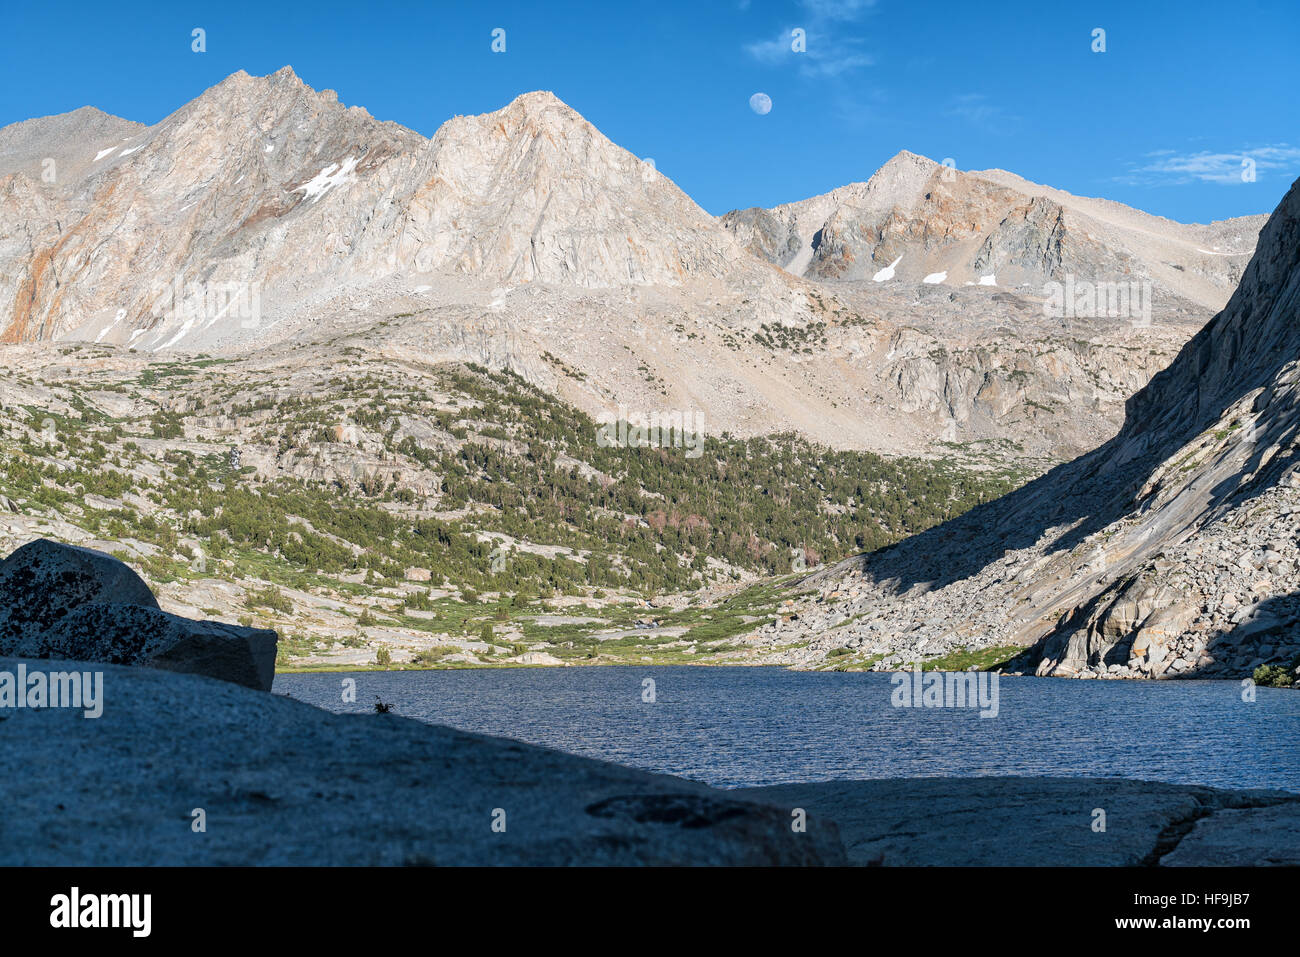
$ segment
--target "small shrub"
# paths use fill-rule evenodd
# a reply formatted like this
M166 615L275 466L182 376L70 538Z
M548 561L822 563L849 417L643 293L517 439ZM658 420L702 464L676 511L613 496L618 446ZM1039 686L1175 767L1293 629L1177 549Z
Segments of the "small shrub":
M285 614L293 614L293 603L274 586L269 586L248 593L245 598L245 606L250 609L264 607Z
M1292 686L1294 682L1290 673L1286 667L1274 665L1261 665L1254 670L1253 679L1256 685L1267 687L1288 688Z

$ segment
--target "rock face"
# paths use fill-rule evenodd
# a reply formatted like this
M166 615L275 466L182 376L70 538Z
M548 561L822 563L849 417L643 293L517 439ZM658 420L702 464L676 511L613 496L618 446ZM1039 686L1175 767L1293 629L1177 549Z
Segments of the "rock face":
M788 810L753 803L696 783L388 715L335 715L287 698L193 676L105 665L103 716L89 721L72 709L13 710L0 719L0 800L6 808L0 865L27 865L774 865L844 864L845 860L835 827L827 821L796 834ZM206 831L193 830L193 809L205 811ZM66 668L53 662L28 662L28 667ZM17 662L4 660L0 669L14 671ZM74 753L75 762L47 758ZM146 741L149 760L139 760Z
M896 779L785 785L735 791L735 795L784 807L804 807L811 822L828 819L836 821L850 864L862 866L1239 866L1300 863L1296 835L1300 818L1300 796L1284 792L1241 791L1118 779L977 777L964 778ZM1095 808L1105 811L1104 829L1094 831Z
M797 609L791 622L768 625L759 640L786 645L804 635L813 641L807 651L774 655L774 660L815 663L834 647L848 647L879 668L983 646L1030 647L1008 667L1040 674L1085 677L1244 677L1264 663L1293 670L1300 666L1300 285L1300 187L1296 183L1261 230L1257 251L1227 306L1184 347L1174 362L1128 402L1124 428L1113 440L1004 498L892 547L812 576L822 593Z
M1228 808L1196 821L1191 830L1160 862L1164 866L1206 867L1211 866L1240 866L1245 863L1261 866L1300 866L1300 832L1296 819L1296 803Z
M752 252L764 259L784 268L791 266L798 257L805 244L798 232L793 219L781 217L768 210L753 207L748 209L729 212L721 220L722 225L731 232Z
M0 564L0 641L10 646L52 629L78 607L92 604L137 606L157 610L157 602L146 584L123 562L97 551L39 539L20 547Z
M19 548L0 564L0 654L118 664L141 664L160 669L206 675L269 692L273 680L277 638L274 632L207 621L194 621L162 612L147 585L124 562L92 550L38 539Z

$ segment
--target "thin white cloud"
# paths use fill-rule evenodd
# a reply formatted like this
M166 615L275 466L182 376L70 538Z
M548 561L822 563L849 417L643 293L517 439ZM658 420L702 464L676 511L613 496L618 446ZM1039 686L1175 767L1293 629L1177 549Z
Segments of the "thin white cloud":
M788 28L785 32L770 40L755 42L745 46L746 52L755 59L765 64L772 65L783 61L787 56L792 54L791 42L791 32Z
M873 65L875 60L869 55L844 51L840 55L812 57L801 67L800 73L807 77L834 77L853 70Z
M877 0L800 0L800 6L812 17L825 22L857 20L868 10L875 6Z
M1179 153L1173 150L1154 151L1145 155L1143 163L1134 167L1130 175L1124 178L1125 182L1148 184L1184 184L1192 182L1203 182L1232 185L1250 182L1250 178L1243 178L1243 173L1253 169L1256 178L1271 170L1300 171L1300 148L1284 143L1229 152L1202 151L1191 153Z
M984 94L976 93L967 93L955 97L949 102L945 115L959 118L975 126L989 129L1006 126L1014 122L1019 118L1008 113L1001 107L988 101Z
M786 25L774 38L745 44L744 49L749 56L765 65L780 65L796 59L800 74L806 78L820 78L835 77L873 64L875 59L862 50L863 38L846 34L847 25L859 19L875 5L875 0L799 0L804 13L803 22ZM795 51L795 30L802 30L803 51Z

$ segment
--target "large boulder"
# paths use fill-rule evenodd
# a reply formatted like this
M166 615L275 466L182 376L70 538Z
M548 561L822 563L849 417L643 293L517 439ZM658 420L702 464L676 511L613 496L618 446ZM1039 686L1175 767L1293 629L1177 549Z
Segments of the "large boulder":
M165 613L155 608L127 605L89 604L74 610L49 632L27 636L11 653L20 657L59 658L120 664L144 664L165 670L206 675L249 687L270 691L274 675L277 640L275 631L242 627L213 621L196 621Z
M165 670L201 674L269 692L273 679L277 640L276 632L209 621L195 621L163 612L147 585L124 563L102 552L38 539L20 548L0 563L0 654L130 665L145 665Z
M157 601L144 581L126 564L101 552L42 539L37 539L21 547L0 563L0 649L10 649L30 634L49 631L74 609L87 604L133 605L158 609Z

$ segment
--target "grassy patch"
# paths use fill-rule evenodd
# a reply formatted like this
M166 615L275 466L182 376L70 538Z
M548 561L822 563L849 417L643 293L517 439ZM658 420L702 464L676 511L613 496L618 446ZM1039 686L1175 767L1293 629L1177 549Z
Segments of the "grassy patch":
M935 659L923 662L922 667L923 671L966 671L973 667L981 671L988 671L1004 665L1014 657L1024 652L1025 648L1018 646L999 646L994 647L957 652Z

